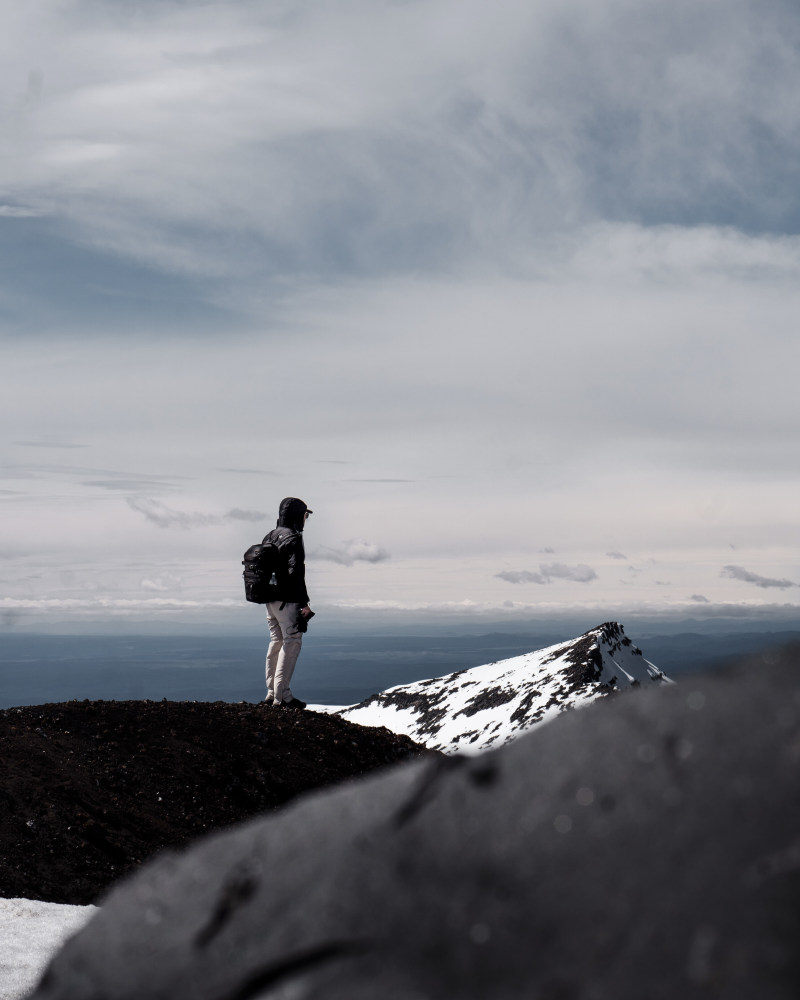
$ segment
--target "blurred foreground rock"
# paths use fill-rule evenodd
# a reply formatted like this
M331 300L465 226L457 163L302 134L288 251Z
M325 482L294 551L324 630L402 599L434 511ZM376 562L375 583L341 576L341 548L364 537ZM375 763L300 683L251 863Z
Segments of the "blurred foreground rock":
M185 854L164 856L112 892L93 921L56 957L34 1000L321 998L327 1000L516 998L668 1000L703 997L767 1000L800 996L800 664L796 650L724 675L604 702L569 714L493 753L467 759L417 761L343 787L309 796L284 811L201 841Z

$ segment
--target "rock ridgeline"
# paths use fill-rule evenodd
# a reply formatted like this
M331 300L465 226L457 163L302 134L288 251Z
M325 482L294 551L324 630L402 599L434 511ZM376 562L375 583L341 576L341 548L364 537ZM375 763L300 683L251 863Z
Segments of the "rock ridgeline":
M205 833L283 806L301 793L353 778L412 757L431 753L402 735L357 726L335 717L313 713L276 711L264 705L196 702L74 701L0 710L0 896L80 904L94 902L100 892L161 848L182 846Z
M626 635L621 624L609 621L576 638L541 650L432 679L396 686L374 695L359 704L336 711L341 717L364 726L382 726L411 737L414 741L445 753L479 751L499 746L519 736L523 732L562 713L633 686L671 683L661 670L648 661Z

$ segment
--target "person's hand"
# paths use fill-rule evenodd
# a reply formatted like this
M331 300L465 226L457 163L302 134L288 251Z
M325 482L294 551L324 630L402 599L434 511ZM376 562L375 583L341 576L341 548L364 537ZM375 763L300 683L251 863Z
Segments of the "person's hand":
M314 614L311 610L309 606L304 606L306 607L301 608L299 614L304 618L310 618Z

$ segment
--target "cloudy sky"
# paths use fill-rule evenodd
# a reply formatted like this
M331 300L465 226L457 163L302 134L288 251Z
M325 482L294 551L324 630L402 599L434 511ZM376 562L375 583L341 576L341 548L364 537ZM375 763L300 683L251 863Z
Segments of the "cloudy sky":
M301 496L315 510L306 538L313 605L527 614L569 608L690 610L800 608L798 405L800 282L800 11L793 0L477 0L39 0L0 0L0 229L1 253L0 613L7 627L56 615L156 615L161 608L242 615L241 552L271 527L282 496Z

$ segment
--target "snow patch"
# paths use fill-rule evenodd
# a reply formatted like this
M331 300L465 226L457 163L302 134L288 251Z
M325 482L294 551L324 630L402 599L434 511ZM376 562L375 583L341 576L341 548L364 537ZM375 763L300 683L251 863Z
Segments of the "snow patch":
M352 707L309 706L318 711L334 712L360 725L383 727L406 735L427 747L450 753L461 752L473 753L508 742L534 726L541 725L562 713L631 687L671 681L635 647L620 624L610 621L577 638L534 652L435 678L389 688Z
M65 941L83 927L96 911L98 907L60 904L13 898L0 900L0 1000L17 1000L27 995L37 983L49 962Z

